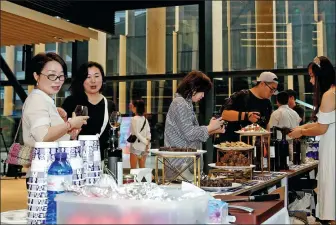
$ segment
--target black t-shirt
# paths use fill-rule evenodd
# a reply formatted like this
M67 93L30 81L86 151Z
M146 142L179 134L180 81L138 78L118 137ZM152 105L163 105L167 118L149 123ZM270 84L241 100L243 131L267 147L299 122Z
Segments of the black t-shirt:
M75 109L77 105L82 105L88 107L88 112L89 118L86 125L83 125L81 131L79 135L93 135L100 134L102 125L104 121L105 107L104 99L95 105L91 104L87 99L83 100L78 99L73 96L69 96L63 101L62 107L67 113L68 117L71 117L72 113ZM110 127L108 122L105 129L99 139L100 145L101 157L103 161L104 158L104 151L108 146L109 133ZM108 100L108 111L109 115L116 109L115 105L112 100Z
M302 120L301 120L300 124L301 126L304 122L304 110L300 105L296 104L292 109L297 112L299 116Z
M271 103L269 99L262 99L258 98L249 90L242 90L235 93L230 96L230 98L226 99L225 105L221 108L224 110L233 110L243 112L260 112L260 116L262 119L257 123L264 128L266 128L271 116L272 111L272 107ZM221 135L220 140L223 141L239 141L239 134L235 133L235 132L246 126L251 124L251 122L243 120L239 122L237 121L232 122L228 122L225 134Z

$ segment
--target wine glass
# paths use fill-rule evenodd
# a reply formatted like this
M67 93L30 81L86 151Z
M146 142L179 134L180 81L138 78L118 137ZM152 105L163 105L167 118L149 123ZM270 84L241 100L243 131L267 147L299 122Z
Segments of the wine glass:
M115 129L119 128L119 127L121 123L121 113L117 111L113 111L110 116L109 119L110 126Z
M88 116L88 108L87 106L77 105L74 112L75 112L76 116Z

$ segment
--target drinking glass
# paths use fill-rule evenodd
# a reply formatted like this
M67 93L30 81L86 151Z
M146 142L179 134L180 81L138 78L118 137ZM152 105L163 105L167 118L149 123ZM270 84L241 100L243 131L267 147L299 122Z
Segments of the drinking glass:
M88 108L87 106L77 105L75 109L75 112L76 116L88 116Z
M113 111L110 116L109 119L110 126L115 129L119 128L119 127L121 123L121 113L117 111Z

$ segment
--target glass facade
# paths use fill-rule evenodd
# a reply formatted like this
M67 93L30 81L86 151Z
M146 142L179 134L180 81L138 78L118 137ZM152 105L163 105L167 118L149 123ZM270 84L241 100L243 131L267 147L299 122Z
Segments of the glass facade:
M221 26L212 27L212 32L206 34L213 42L208 46L201 37L200 28L204 23L200 5L193 5L173 6L165 8L166 18L160 21L165 27L166 39L160 44L164 44L165 54L164 75L171 74L170 76L195 70L202 69L199 62L209 56L202 55L200 46L213 49L217 47L214 43L221 42L218 55L212 54L212 61L220 56L220 71L210 69L207 73L217 72L213 80L213 111L217 113L230 93L252 87L252 82L259 75L257 70L280 69L288 69L288 74L279 74L279 91L292 88L299 93L298 99L312 105L312 87L306 72L291 76L290 72L296 69L305 68L316 55L323 55L328 57L335 66L336 62L335 41L335 7L335 1L316 1L312 0L298 1L287 1L277 0L265 8L259 1L244 1L221 1L221 11L215 10L208 20L220 18ZM106 73L108 77L104 94L115 102L117 106L126 105L124 115L131 115L128 106L132 99L141 98L145 100L152 128L157 129L158 145L162 138L162 130L164 126L164 119L181 76L177 80L168 79L152 80L144 78L148 73L148 36L149 13L148 9L136 9L138 10L116 11L114 20L115 34L107 34L106 47ZM45 45L45 50L59 53L65 60L69 69L69 77L71 77L72 63L72 43L50 43ZM15 46L15 73L17 77L21 77L22 69L22 46ZM125 74L120 74L121 56L126 58ZM57 97L57 105L61 104L63 99L70 93L63 91ZM125 88L120 90L122 79L114 80L116 76L125 75ZM196 109L200 118L204 118L204 111L197 104ZM221 37L214 36L214 29L221 29ZM120 45L121 37L126 39L126 47ZM0 87L1 101L3 103L4 88ZM16 101L15 111L20 109L20 104ZM310 118L310 110L306 108L306 117ZM1 54L5 57L5 48L1 47ZM266 22L262 22L263 17L272 18ZM68 90L69 84L65 84L62 90ZM248 71L248 75L244 76L244 71ZM235 76L235 72L240 72L239 76ZM119 100L125 98L125 103ZM265 14L257 10L264 10Z

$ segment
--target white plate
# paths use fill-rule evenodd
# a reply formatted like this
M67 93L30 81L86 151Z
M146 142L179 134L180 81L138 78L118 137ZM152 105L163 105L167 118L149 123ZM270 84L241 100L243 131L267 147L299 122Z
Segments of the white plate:
M247 136L260 135L265 135L270 134L272 133L267 131L265 132L254 132L246 131L248 132L240 131L235 131L235 133L236 133Z
M222 192L220 191L229 189L233 188L236 188L242 186L242 184L238 183L232 183L232 186L226 187L202 187L201 185L201 189L206 190L204 191L218 192Z
M165 155L170 156L188 156L199 155L203 154L207 152L206 150L197 150L197 152L179 152L163 151L159 151L159 149L150 149L149 151L152 153L154 153L158 155L167 156Z
M245 169L251 169L257 166L253 165L247 166L216 166L215 162L207 165L213 168L222 169L238 170Z
M250 150L254 148L254 146L244 147L222 147L219 145L214 145L214 147L222 150Z

